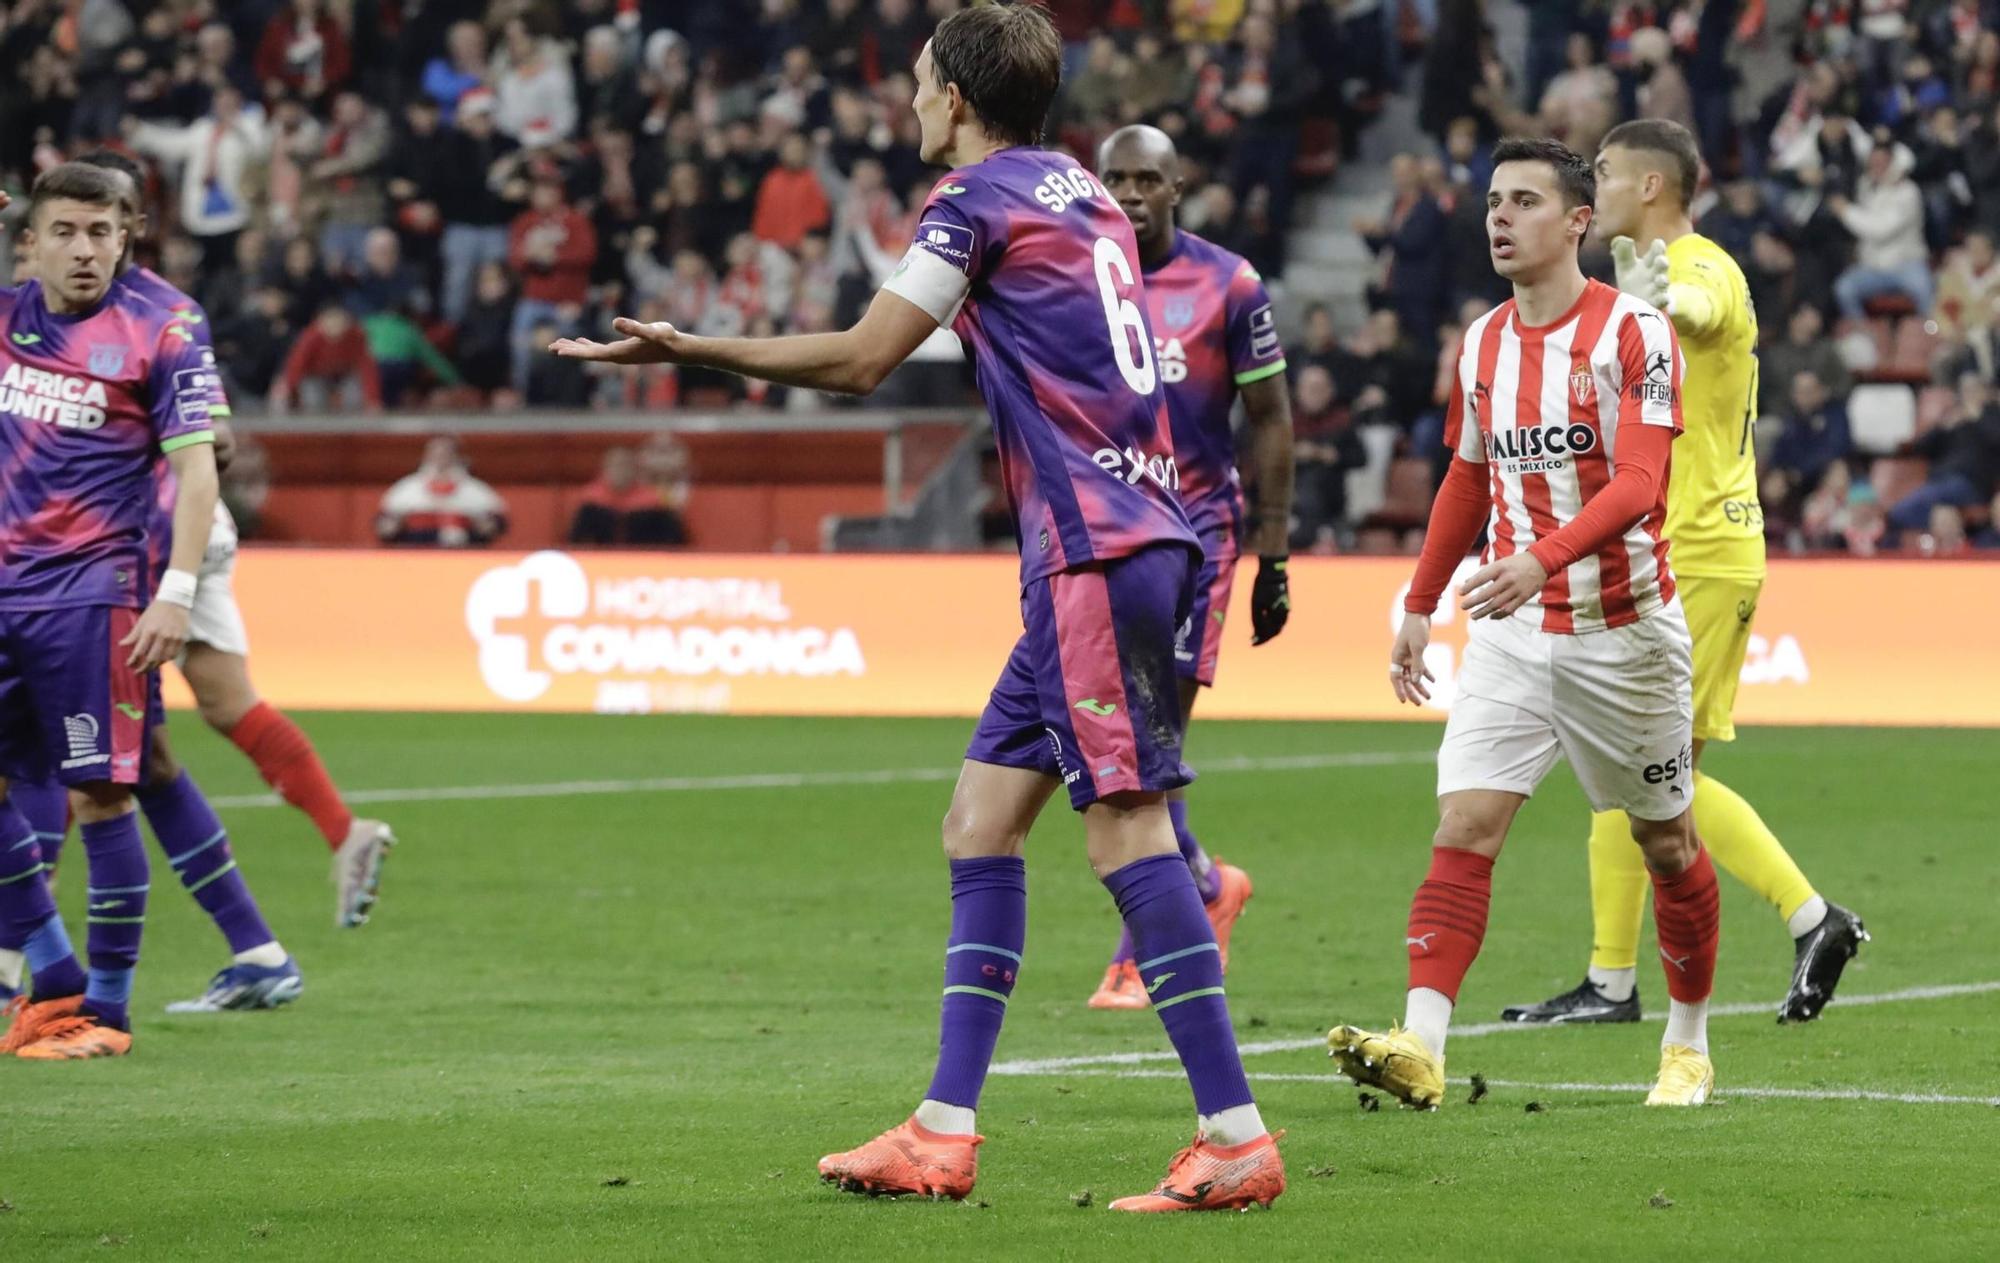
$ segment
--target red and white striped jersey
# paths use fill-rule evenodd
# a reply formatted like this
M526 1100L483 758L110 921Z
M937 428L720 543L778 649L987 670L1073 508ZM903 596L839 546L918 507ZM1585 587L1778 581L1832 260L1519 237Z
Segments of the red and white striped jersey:
M1465 460L1489 465L1492 502L1487 560L1523 551L1568 524L1613 477L1619 423L1631 420L1681 431L1683 362L1672 323L1648 303L1593 280L1575 305L1553 324L1524 327L1511 299L1472 324L1466 331L1446 420L1446 442ZM1629 624L1663 607L1675 594L1663 529L1667 484L1663 479L1656 504L1643 520L1599 551L1554 574L1539 595L1514 615L1547 632L1576 634Z

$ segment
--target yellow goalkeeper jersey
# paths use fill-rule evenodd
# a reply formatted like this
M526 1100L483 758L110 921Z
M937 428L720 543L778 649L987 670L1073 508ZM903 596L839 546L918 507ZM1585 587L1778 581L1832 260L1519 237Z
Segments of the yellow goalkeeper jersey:
M1745 276L1729 254L1709 239L1690 232L1667 247L1670 286L1691 301L1675 301L1675 321L1685 361L1683 385L1684 434L1673 446L1665 533L1671 542L1670 563L1675 574L1761 580L1766 568L1762 510L1759 503L1753 428L1758 387L1757 319Z

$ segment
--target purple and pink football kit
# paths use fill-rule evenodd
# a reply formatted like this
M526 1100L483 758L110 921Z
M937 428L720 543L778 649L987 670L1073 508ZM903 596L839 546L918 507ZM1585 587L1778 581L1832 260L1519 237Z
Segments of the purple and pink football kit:
M136 783L154 714L149 677L126 666L129 648L119 646L158 583L146 529L156 504L155 463L160 453L209 441L214 360L173 312L120 285L87 315L51 314L37 281L0 294L0 518L0 773L25 780Z
M977 382L994 423L1001 470L1019 535L1024 630L976 727L968 759L1047 772L1062 778L1078 811L1109 793L1163 790L1187 784L1173 655L1175 633L1189 614L1200 548L1179 500L1180 474L1144 311L1136 243L1128 220L1098 181L1068 157L1036 147L1016 147L949 174L935 185L902 265L886 286L955 330L975 359Z
M1286 366L1269 297L1256 270L1243 258L1183 229L1165 259L1144 272L1145 293L1178 464L1181 502L1204 549L1192 609L1175 642L1177 673L1206 686L1214 683L1224 617L1228 609L1244 522L1244 503L1236 463L1230 416L1239 387L1283 372Z

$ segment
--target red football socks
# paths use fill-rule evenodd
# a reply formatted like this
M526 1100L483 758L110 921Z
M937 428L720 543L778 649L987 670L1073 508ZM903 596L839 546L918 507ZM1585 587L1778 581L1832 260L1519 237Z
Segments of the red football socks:
M285 715L267 703L259 701L228 734L230 740L254 762L263 778L284 801L308 814L331 848L337 849L346 838L354 819L306 735Z
M1435 990L1455 1002L1460 985L1481 948L1488 918L1493 860L1469 850L1439 847L1434 848L1429 873L1414 895L1406 937L1410 960L1409 987Z
M1692 1004L1707 1000L1711 994L1719 944L1719 892L1715 870L1705 846L1700 849L1694 862L1676 876L1668 877L1653 871L1655 921L1668 991L1673 1000Z

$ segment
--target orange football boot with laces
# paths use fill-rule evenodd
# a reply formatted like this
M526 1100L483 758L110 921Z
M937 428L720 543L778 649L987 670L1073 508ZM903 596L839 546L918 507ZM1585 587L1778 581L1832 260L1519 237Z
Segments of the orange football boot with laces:
M985 1138L977 1135L949 1135L929 1131L913 1117L854 1150L826 1156L817 1164L821 1179L846 1191L876 1196L920 1195L937 1200L961 1200L971 1192L977 1174L976 1148Z
M30 1004L25 996L17 996L0 1012L0 1016L12 1016L12 1021L4 1036L0 1036L0 1056L16 1055L24 1048L40 1039L47 1032L50 1022L75 1016L81 1007L84 997L80 994Z
M1235 1209L1248 1210L1252 1205L1267 1207L1286 1190L1285 1172L1276 1142L1278 1137L1268 1133L1230 1148L1213 1144L1202 1134L1175 1156L1164 1179L1151 1193L1111 1201L1110 1210L1150 1213Z
M1144 1009L1150 1007L1150 1000L1134 960L1126 960L1109 964L1097 989L1086 1003L1093 1009Z
M1217 859L1214 863L1214 875L1220 887L1217 899L1204 905L1218 944L1222 967L1226 971L1228 966L1230 938L1233 927L1255 890L1247 873L1240 868Z
M18 1051L17 1056L22 1059L73 1060L126 1055L131 1050L132 1038L129 1032L101 1024L94 1016L78 1013L71 1016L57 1018L45 1025L41 1037Z

